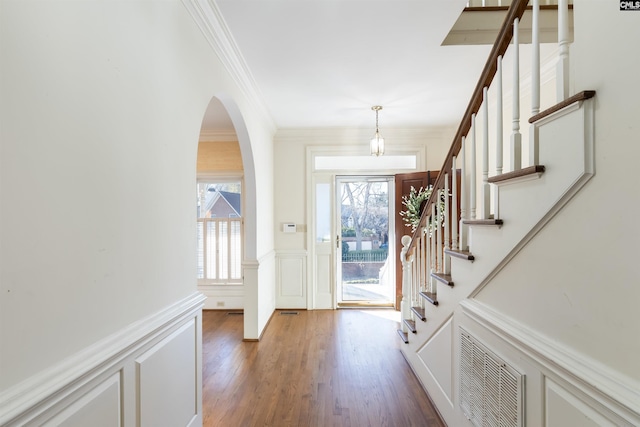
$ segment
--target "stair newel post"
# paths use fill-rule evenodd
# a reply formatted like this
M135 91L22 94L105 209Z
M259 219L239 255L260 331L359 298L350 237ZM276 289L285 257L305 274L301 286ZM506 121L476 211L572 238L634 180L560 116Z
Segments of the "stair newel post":
M496 84L497 95L496 118L496 175L502 174L503 170L503 113L503 93L502 70L502 57L501 55L497 57ZM493 192L494 218L500 218L499 211L499 188L494 185Z
M539 0L532 0L532 71L532 81L531 98L532 102L531 109L531 116L537 115L540 111L540 54L539 31L539 11L540 9ZM538 135L538 127L532 124L529 128L530 135L529 138L529 164L533 166L539 164Z
M472 137L470 151L470 174L469 195L470 219L475 221L476 217L476 198L477 188L476 184L477 174L476 151L476 116L475 112L472 116L471 135Z
M559 55L557 67L556 82L557 102L563 101L569 97L569 9L568 0L558 0L558 39Z
M488 105L488 87L483 87L483 101L482 105L483 117L483 124L482 159L482 185L481 198L482 219L488 219L490 216L490 201L491 197L490 192L490 186L488 181L489 171L489 128Z
M410 310L409 296L413 287L411 277L413 257L408 254L411 241L411 236L405 235L400 239L403 246L400 257L402 265L402 292L401 311L402 319L406 319L409 318ZM403 332L407 333L408 331L407 327L404 322L401 322L401 327Z
M467 188L466 179L467 175L466 158L465 154L466 150L466 137L461 137L461 148L459 153L461 161L461 170L460 201L460 213L459 228L460 232L459 239L459 250L466 250L468 246L467 241L467 225L462 222L468 218L467 199Z
M521 154L522 137L520 133L520 104L519 59L519 19L516 18L513 23L513 48L512 48L514 56L513 75L513 96L512 119L511 150L511 158L510 165L511 171L515 171L521 169L522 165Z
M450 258L444 251L445 250L450 249L450 231L451 227L450 212L450 202L449 175L447 172L445 175L444 202L444 232L443 258L443 272L446 274L450 274L451 269L450 262Z
M458 196L457 183L456 156L452 156L452 185L451 208L451 246L452 250L458 250L458 226L459 222L458 213L458 202L457 200Z

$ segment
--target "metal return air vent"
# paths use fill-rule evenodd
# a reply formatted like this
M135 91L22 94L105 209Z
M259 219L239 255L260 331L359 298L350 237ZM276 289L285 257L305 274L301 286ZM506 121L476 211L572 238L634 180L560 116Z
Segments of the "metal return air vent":
M280 315L298 315L298 312L296 311L282 311L281 310Z
M460 406L464 414L475 426L482 427L502 426L507 427L524 427L524 376L508 365L462 328L460 328L460 342L461 346L460 361Z

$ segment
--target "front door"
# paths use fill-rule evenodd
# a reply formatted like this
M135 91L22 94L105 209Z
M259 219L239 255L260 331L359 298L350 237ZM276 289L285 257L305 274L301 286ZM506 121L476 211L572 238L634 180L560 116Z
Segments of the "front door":
M338 306L393 306L395 302L395 254L393 202L393 194L394 190L393 177L382 176L369 176L347 177L336 177L336 208L338 229L336 242L337 302Z
M411 235L411 229L407 227L399 213L406 208L402 205L403 197L409 195L412 187L418 190L421 188L428 188L436 179L439 171L426 171L422 172L418 172L395 175L395 238L396 246L398 251L402 250L401 240L402 236L406 234ZM402 267L400 263L397 263L395 274L396 309L399 311L402 292Z

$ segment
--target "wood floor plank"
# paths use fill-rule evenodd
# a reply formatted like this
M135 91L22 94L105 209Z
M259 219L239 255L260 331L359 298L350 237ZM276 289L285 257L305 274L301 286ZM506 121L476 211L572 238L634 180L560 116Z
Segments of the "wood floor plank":
M221 311L203 311L203 425L232 427L259 426L320 426L353 427L370 426L404 427L409 426L444 426L428 397L411 371L399 350L401 343L397 338L398 319L388 317L397 313L390 310L359 309L299 311L297 315L274 315L260 342L242 342L243 316L229 315Z

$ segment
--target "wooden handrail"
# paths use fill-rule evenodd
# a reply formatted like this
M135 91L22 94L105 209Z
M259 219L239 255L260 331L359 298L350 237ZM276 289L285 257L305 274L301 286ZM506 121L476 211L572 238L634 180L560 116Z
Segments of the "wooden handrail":
M496 73L497 67L497 58L504 55L513 37L513 23L516 18L520 20L527 8L529 0L513 0L482 72L454 138L443 165L434 184L432 192L424 207L419 225L413 233L410 248L413 248L421 230L425 225L433 204L438 196L438 190L444 188L445 173L451 172L453 157L458 155L461 148L462 137L466 135L471 127L471 121L472 115L478 112L483 101L483 87L489 87Z

